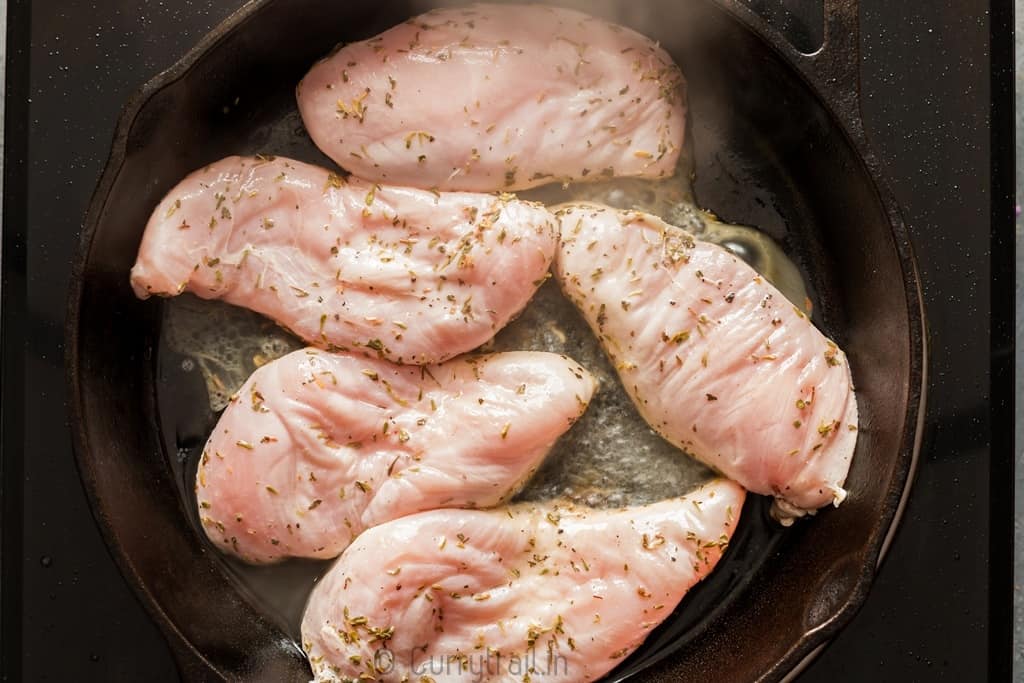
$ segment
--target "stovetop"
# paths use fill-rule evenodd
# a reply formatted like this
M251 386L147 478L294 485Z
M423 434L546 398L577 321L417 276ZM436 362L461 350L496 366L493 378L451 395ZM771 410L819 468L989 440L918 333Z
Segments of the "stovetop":
M1013 162L1008 104L996 111L996 132L990 137L990 94L1010 84L1010 3L975 0L894 3L889 0L862 0L864 112L869 135L884 161L913 238L925 287L931 360L927 420L920 466L903 522L867 602L854 621L798 679L803 683L847 681L976 681L1009 679L1009 487L1011 469L1008 365L1011 349L1003 324L1013 287L1010 218L1000 223L995 271L990 263L991 215L1007 207L1012 176L992 167L992 159ZM89 511L73 460L66 422L62 329L67 282L84 211L108 151L115 120L125 99L144 81L172 63L217 22L243 3L238 0L108 0L12 0L9 4L8 83L3 247L2 432L3 535L2 540L2 672L4 681L175 681L178 677L167 647L111 561ZM750 3L783 19L779 6L800 12L809 2L765 0ZM1000 309L997 326L990 329L990 294ZM990 30L1002 24L1007 36L990 46ZM1001 68L990 83L990 57Z

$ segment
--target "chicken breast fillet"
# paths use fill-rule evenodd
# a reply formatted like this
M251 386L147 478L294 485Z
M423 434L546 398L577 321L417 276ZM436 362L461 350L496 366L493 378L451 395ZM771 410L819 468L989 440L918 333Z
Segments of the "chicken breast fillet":
M444 193L375 185L289 159L230 157L191 174L167 195L149 220L130 279L137 297L172 296L188 290L205 299L217 298L267 315L309 343L331 350L361 350L398 362L421 364L447 359L485 343L524 307L545 276L556 248L557 231L553 217L543 207L503 195Z
M323 152L354 174L382 182L445 190L517 190L553 182L627 176L654 178L672 175L683 144L685 119L685 87L682 75L667 53L652 41L626 28L568 9L535 5L484 5L439 9L406 21L369 40L348 44L314 66L297 88L297 100L308 132Z
M559 211L562 235L556 270L562 289L579 307L610 357L641 414L665 438L753 492L777 497L776 513L786 519L845 499L844 485L856 443L857 405L849 366L843 352L812 325L807 316L740 259L721 247L697 241L688 233L647 214L618 211L597 205L572 205Z
M357 680L461 682L529 680L574 683L597 680L640 646L652 629L669 616L689 589L715 568L735 529L746 492L734 483L717 479L687 496L646 506L612 510L595 510L555 504L525 504L494 511L439 510L410 516L370 529L357 538L313 591L302 624L302 640L318 683Z
M533 472L555 441L584 411L596 386L592 377L574 361L552 353L515 352L457 359L435 366L398 366L382 360L305 348L257 369L222 415L203 452L195 481L201 525L215 545L251 563L268 563L289 557L334 558L364 529L414 512L441 507L489 507L508 499Z

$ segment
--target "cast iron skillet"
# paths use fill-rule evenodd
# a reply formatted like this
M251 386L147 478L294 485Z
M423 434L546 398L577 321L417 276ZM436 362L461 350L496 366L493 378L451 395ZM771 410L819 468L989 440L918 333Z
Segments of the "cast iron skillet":
M857 382L862 425L848 485L852 492L846 503L761 544L755 537L729 550L732 572L702 588L609 679L775 681L793 672L847 623L862 603L895 525L914 469L924 397L925 343L920 287L905 227L867 144L859 114L857 1L826 0L825 46L812 56L799 53L737 0L666 0L629 4L632 14L612 16L661 42L683 67L689 81L699 200L729 220L760 226L780 238L796 254L816 294L815 321L845 347ZM292 91L303 73L338 42L366 38L427 8L414 0L380 0L370 3L329 0L253 0L206 37L174 67L152 80L128 103L118 125L111 155L88 211L67 312L67 366L75 447L79 466L96 517L119 565L167 636L186 680L308 681L309 671L298 646L230 583L220 558L186 522L186 503L179 495L158 430L154 352L161 318L161 304L135 300L127 280L148 215L162 196L188 172L231 153L284 152L326 164L292 128L299 128ZM578 1L580 8L597 14L617 6Z

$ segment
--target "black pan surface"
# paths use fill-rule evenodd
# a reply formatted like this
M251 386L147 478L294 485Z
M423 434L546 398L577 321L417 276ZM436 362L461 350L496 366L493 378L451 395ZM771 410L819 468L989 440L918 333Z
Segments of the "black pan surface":
M623 18L614 4L586 7L595 14L602 9L658 40L677 58L688 76L695 144L698 200L730 221L758 225L782 241L804 269L816 294L815 321L847 350L858 385L862 428L849 484L854 493L844 505L783 534L765 521L758 502L719 572L686 599L680 610L610 679L677 680L777 680L841 628L864 599L913 469L925 367L919 284L904 226L867 148L859 121L850 36L856 37L855 2L830 2L824 52L802 57L738 4L722 2L654 2ZM259 681L309 680L302 654L278 623L260 610L231 582L221 560L185 522L188 503L177 494L170 451L160 434L155 350L162 318L159 304L134 300L126 280L149 212L168 189L191 170L232 153L276 153L326 163L298 131L292 88L311 63L338 42L365 38L426 8L414 3L341 4L322 0L265 0L251 3L200 43L182 62L146 86L124 111L110 160L90 209L68 311L68 364L76 453L98 519L122 567L168 635L188 679L219 677Z

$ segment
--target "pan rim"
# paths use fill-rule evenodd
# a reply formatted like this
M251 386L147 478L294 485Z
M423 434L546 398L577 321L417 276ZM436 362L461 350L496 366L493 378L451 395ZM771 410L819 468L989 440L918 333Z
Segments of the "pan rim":
M870 181L879 204L887 214L889 230L902 271L907 314L910 358L908 366L907 407L898 455L907 460L906 467L899 470L886 495L885 514L881 522L886 528L885 534L872 536L873 542L867 547L866 557L873 561L864 564L848 600L823 624L804 633L785 656L761 677L762 681L792 681L821 654L836 635L851 622L865 601L899 527L913 483L919 460L926 410L928 372L927 321L919 269L908 230L883 166L867 137L860 110L861 96L858 84L852 101L853 111L842 111L843 102L837 102L825 93L797 60L815 56L828 48L827 40L815 54L801 53L751 9L733 0L712 0L716 5L730 14L791 69L804 83L843 134ZM859 45L853 55L859 80ZM859 5L858 0L850 0L855 11ZM826 13L830 3L826 0Z
M920 276L909 233L883 167L869 143L858 114L850 122L850 112L840 112L794 60L794 53L779 46L780 38L735 0L706 0L729 15L796 73L845 137L886 216L894 250L902 272L909 340L908 384L905 397L907 408L897 454L902 461L885 496L884 512L876 526L885 528L885 534L874 533L863 555L867 558L856 578L848 599L818 626L803 633L782 657L758 677L762 681L792 680L850 623L864 602L898 528L918 464L925 413L928 363L926 319ZM170 617L159 600L147 588L132 559L115 540L117 535L87 464L97 447L86 423L83 390L80 373L80 310L84 286L83 277L113 186L127 160L127 142L139 113L156 94L185 77L202 59L264 9L280 0L250 0L213 28L176 62L146 82L130 96L118 117L108 158L89 202L72 268L65 313L65 372L74 458L93 516L103 536L108 551L137 598L167 638L185 646L192 655L223 679L227 676L197 648ZM670 655L654 666L671 666Z
M65 382L68 389L68 404L72 446L76 465L89 505L90 511L100 531L108 552L137 599L167 639L183 645L189 653L223 680L228 678L210 659L200 652L169 616L160 602L146 587L132 559L115 540L116 534L96 485L96 481L86 464L95 448L84 418L83 390L78 370L80 363L79 349L80 309L84 286L84 273L91 254L93 243L114 183L120 174L127 156L127 141L137 117L145 105L159 92L185 76L196 64L273 0L248 0L245 4L219 23L174 63L139 86L125 103L115 125L110 151L96 186L90 198L71 269L65 315ZM180 668L177 649L171 647Z

